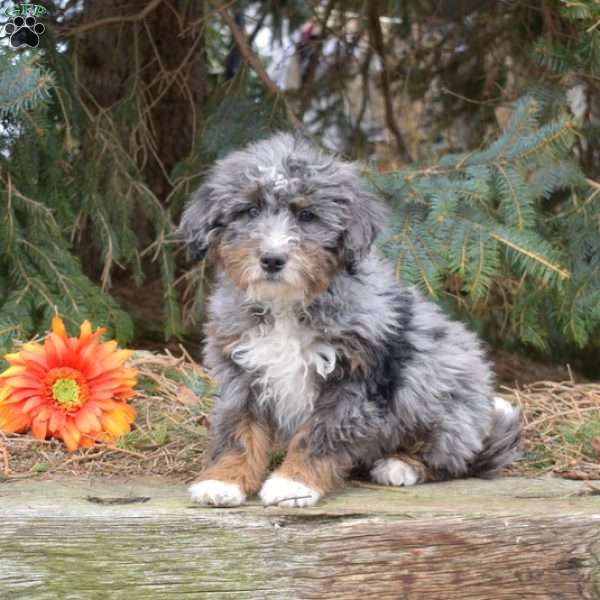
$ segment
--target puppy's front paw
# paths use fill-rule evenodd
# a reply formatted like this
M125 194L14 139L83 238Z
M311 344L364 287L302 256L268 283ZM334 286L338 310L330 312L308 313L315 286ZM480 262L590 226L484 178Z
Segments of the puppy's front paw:
M237 506L241 505L245 502L246 497L239 485L216 480L207 480L194 483L188 488L191 495L192 500L201 504L216 506Z
M318 491L298 481L292 480L277 476L272 476L263 485L259 494L260 498L264 505L275 505L283 507L307 507L315 505L319 500L321 495Z
M373 481L382 485L401 486L410 486L420 482L421 479L416 469L411 465L399 459L393 458L386 458L376 461L370 473Z

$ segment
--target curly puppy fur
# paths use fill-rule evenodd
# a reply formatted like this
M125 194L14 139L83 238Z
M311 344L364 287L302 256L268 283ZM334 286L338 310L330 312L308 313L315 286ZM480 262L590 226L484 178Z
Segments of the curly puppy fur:
M476 337L461 324L450 320L433 304L397 282L390 267L371 246L386 221L386 210L366 188L354 165L326 155L308 141L288 134L280 134L235 152L218 162L184 212L180 229L197 258L207 258L216 264L216 284L209 303L205 360L219 385L208 465L190 489L193 499L206 504L239 504L258 489L264 504L308 506L344 479L353 468L368 469L376 482L391 485L410 485L419 482L493 473L516 458L521 427L520 412L492 394L492 373ZM264 483L270 445L283 442L288 450L284 464Z

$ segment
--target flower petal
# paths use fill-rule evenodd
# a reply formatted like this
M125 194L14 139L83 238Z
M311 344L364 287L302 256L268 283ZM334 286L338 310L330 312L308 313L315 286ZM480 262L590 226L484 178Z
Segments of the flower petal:
M95 444L94 440L86 435L82 435L79 444L80 447L85 448L90 448L94 446Z
M48 362L48 366L51 368L56 368L64 366L63 358L65 347L64 341L58 336L51 334L45 340L44 345Z
M112 369L122 367L126 361L130 359L134 352L130 350L120 350L103 360L103 367L106 369Z
M115 391L119 388L119 383L121 383L118 380L114 381L110 381L103 384L90 384L89 387L90 393L93 397L102 396L107 393L109 394L109 398L113 396Z
M21 408L22 413L28 413L34 408L45 402L44 398L40 396L32 396L25 402Z
M65 425L66 417L64 412L59 409L56 409L51 412L50 416L49 425L49 429L52 433L61 431Z
M93 351L98 345L98 341L105 332L106 330L103 328L99 328L92 334L84 338L80 338L79 342L78 351L82 356L86 356L86 353Z
M72 368L77 365L79 359L76 353L71 350L64 339L56 335L49 335L45 342L50 364L54 367L70 367Z
M81 433L89 433L101 429L101 424L97 417L90 411L84 408L78 412L75 416L75 424Z
M48 429L48 421L37 418L32 421L31 430L34 437L39 440L45 440L47 435Z
M92 335L92 326L89 320L85 320L81 325L80 328L80 335L79 337L80 341L84 341Z
M32 353L42 355L45 353L44 347L42 344L34 342L29 342L24 344L23 345L22 350Z
M0 379L6 379L13 376L22 374L26 371L26 367L22 365L15 365L17 366L12 366L5 370L4 372L0 373Z
M114 380L118 381L122 378L124 369L120 368L114 368L110 369L104 370L97 375L93 377L88 377L88 383L101 383L101 382Z
M17 352L13 353L9 353L5 354L4 359L12 365L20 365L24 366L24 360L20 352Z
M26 401L33 396L39 395L39 389L23 389L19 388L10 390L9 387L10 393L6 397L1 400L0 399L0 403L5 405L10 404L20 403ZM6 395L3 392L2 396Z
M88 379L92 379L109 368L112 368L104 365L104 361L113 354L114 354L117 347L116 341L110 340L93 348L93 355L86 356L86 365L81 367L83 372ZM121 366L117 364L114 367Z
M129 424L122 414L117 411L111 413L102 415L100 418L103 428L114 437L118 437L124 433L128 432L130 429Z
M28 350L24 349L21 353L22 357L25 359L26 363L29 368L36 367L45 373L49 368L47 355L44 353L46 352L41 353Z
M51 409L47 408L42 408L42 410L41 410L37 413L36 418L44 420L48 420L50 417L52 413Z
M41 390L43 385L40 379L29 372L22 375L18 375L11 378L6 381L7 387L11 387L13 389L36 389Z
M135 408L133 406L123 403L121 406L121 410L128 421L130 423L132 423L135 419L137 412Z
M11 433L17 433L26 430L30 424L30 420L28 416L23 414L16 414L12 413L4 416L3 418L0 412L0 430Z
M69 451L73 451L78 448L81 437L80 433L77 428L71 420L66 420L65 424L60 433Z
M68 338L65 326L63 320L59 316L55 316L52 320L52 330L54 334L64 339Z

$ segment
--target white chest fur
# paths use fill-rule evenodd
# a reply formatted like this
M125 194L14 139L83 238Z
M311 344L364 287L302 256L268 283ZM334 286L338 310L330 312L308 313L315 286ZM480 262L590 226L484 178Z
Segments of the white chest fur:
M279 427L291 434L309 415L313 408L317 392L318 378L324 378L335 369L336 356L333 347L319 340L318 332L299 321L296 315L290 312L284 312L276 316L273 324L262 324L247 332L232 353L232 359L244 369L257 373L257 382L260 387L259 404L272 410Z

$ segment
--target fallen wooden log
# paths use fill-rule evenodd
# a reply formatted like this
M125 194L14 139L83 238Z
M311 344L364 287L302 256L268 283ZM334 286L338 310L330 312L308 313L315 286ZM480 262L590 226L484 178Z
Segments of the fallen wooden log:
M0 483L0 598L49 599L137 599L166 598L289 599L401 599L405 600L600 599L600 491L588 483L553 479L528 479L468 480L404 488L384 488L356 483L312 509L264 508L256 503L236 509L207 509L190 504L182 483L162 479L96 480L66 479L23 481Z

